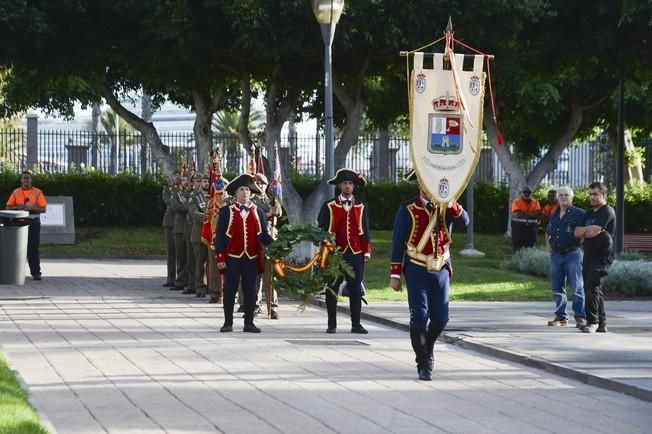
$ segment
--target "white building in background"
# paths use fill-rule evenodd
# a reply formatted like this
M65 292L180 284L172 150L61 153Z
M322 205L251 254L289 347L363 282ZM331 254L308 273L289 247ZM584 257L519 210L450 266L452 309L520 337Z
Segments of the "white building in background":
M195 114L189 110L171 103L164 103L160 109L153 113L152 118L155 127L160 131L180 131L178 132L192 131L195 118ZM58 117L54 117L48 116L39 109L32 112L39 117L39 129L46 130L75 131L85 130L90 122L92 117L91 108L83 108L76 103L75 110L75 119L68 121ZM132 105L127 105L127 108L140 116L140 107L136 107ZM106 104L102 104L101 109L103 111L110 107ZM21 124L21 128L26 128L26 121L24 118Z

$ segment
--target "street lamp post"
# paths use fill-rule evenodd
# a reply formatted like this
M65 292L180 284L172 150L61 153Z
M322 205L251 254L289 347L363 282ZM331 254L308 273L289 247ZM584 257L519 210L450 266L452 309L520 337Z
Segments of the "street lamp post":
M333 132L332 64L331 54L333 39L337 22L339 21L344 5L344 0L311 0L312 4L313 12L317 21L320 25L324 46L324 70L325 104L324 118L325 138L325 179L331 179L334 175L334 155Z

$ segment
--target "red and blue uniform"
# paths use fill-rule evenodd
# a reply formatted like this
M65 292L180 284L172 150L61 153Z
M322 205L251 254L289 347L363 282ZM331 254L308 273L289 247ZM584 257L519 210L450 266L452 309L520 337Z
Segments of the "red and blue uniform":
M470 220L468 214L456 201L441 214L439 206L427 202L419 196L401 204L396 215L393 231L390 271L391 277L400 278L401 273L405 276L410 314L410 332L417 363L417 369L421 369L429 365L432 371L432 353L436 339L446 326L449 318L449 290L452 267L450 260L449 245L451 241L450 235L453 225L466 226Z
M216 261L226 263L224 274L224 300L225 322L232 323L235 298L241 279L245 302L245 324L253 324L253 317L256 295L256 276L263 272L263 260L262 245L271 243L273 239L268 233L266 216L264 212L254 204L242 205L237 203L220 209L216 230L215 243Z
M328 201L323 204L318 217L318 223L321 228L335 235L335 243L349 265L353 268L354 276L345 276L350 304L352 327L360 326L360 320L362 297L362 282L364 275L364 257L371 255L370 221L368 207L365 203L353 196L349 199L351 203L345 203L346 199L341 195ZM334 329L336 326L337 296L330 291L326 291L326 300L328 315L328 327ZM341 277L335 285L337 289L342 281Z

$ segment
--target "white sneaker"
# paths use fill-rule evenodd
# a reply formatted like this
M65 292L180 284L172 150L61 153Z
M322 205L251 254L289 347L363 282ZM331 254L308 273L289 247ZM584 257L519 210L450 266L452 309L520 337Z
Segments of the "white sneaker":
M589 324L581 328L582 332L587 333L594 333L596 332L598 328L598 324Z

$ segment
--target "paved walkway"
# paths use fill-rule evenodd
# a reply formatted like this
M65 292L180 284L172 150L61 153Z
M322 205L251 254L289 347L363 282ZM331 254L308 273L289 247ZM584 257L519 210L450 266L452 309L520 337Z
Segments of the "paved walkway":
M633 301L607 301L608 333L584 334L574 327L574 321L569 321L568 327L548 327L547 323L554 315L552 302L459 302L451 304L451 319L445 333L447 341L466 348L547 370L564 376L612 390L625 393L652 402L652 301L637 300ZM409 316L406 306L395 303L373 303L364 310L370 316L381 319L384 323L408 330Z
M257 320L263 334L217 333L222 317L221 309L192 297L182 296L160 287L165 266L159 261L76 261L49 260L44 263L44 281L27 283L24 287L0 286L0 343L11 364L26 384L31 398L44 419L59 433L148 433L269 432L306 433L339 432L398 433L481 432L646 433L652 424L652 403L452 345L436 344L437 365L433 382L416 382L411 348L405 331L366 321L370 334L363 337L343 332L349 320L342 316L338 335L325 335L326 312L312 306L301 312L290 300L282 304L280 321ZM573 331L555 331L561 343ZM388 317L392 306L382 306ZM392 311L401 322L400 309ZM615 317L610 327L618 327Z

